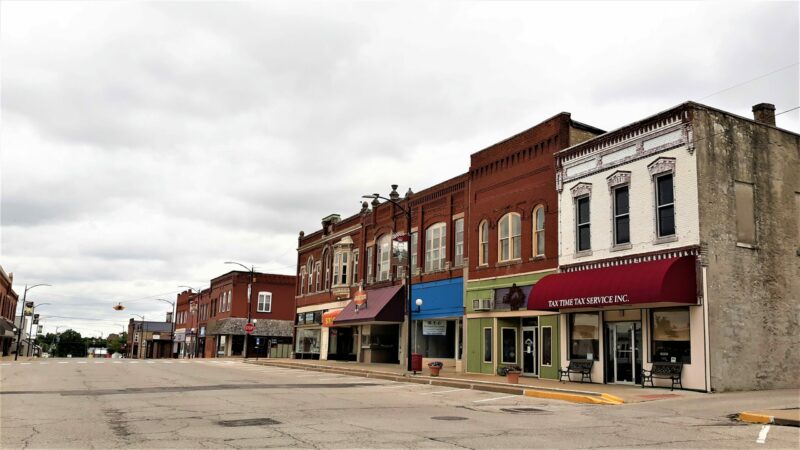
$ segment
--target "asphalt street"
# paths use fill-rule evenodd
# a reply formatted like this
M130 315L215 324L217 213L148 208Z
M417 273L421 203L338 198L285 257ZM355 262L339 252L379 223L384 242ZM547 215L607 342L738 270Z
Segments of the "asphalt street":
M754 448L799 448L799 428L742 424L727 417L741 410L744 394L718 394L689 399L670 399L619 406L583 405L503 394L426 385L402 383L342 375L254 365L234 360L131 360L53 359L24 362L0 363L0 447L5 448L373 448ZM746 399L770 406L782 398L778 391Z

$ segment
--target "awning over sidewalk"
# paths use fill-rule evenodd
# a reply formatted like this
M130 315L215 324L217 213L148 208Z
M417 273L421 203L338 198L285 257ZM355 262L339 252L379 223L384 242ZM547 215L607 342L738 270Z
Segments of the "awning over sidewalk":
M333 326L335 320L338 315L342 312L343 308L331 310L322 314L322 327L328 327Z
M528 310L555 310L573 308L605 307L632 304L661 303L697 304L696 267L696 256L691 256L681 257L574 272L560 273L547 276L535 284L528 298Z
M392 286L390 287L365 291L367 295L366 302L358 308L354 301L351 301L334 320L334 326L371 322L403 322L404 318L404 308L402 296L398 293L404 288L401 286Z

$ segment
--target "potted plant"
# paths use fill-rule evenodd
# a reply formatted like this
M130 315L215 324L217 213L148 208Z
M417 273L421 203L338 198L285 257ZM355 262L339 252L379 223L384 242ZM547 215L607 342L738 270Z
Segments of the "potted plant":
M428 364L428 366L430 370L430 376L434 377L439 376L439 373L443 366L443 363L439 361L433 361Z
M516 365L506 366L506 371L507 379L510 384L519 384L519 377L522 372L522 368Z

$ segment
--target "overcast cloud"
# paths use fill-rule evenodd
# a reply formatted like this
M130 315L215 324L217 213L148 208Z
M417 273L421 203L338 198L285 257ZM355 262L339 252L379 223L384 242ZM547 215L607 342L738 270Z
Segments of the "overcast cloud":
M89 335L119 331L131 312L162 321L168 306L152 298L174 299L177 285L207 286L208 280L232 268L222 262L233 259L269 272L294 274L298 231L318 230L323 215L357 213L362 193L388 192L391 181L417 191L467 171L470 154L565 110L578 120L609 131L691 99L751 118L751 105L771 101L779 112L798 106L798 2L653 3L615 2L173 2L4 2L0 5L1 111L0 158L2 182L0 264L15 275L15 290L22 296L24 284L51 283L30 292L29 300L52 303L40 309L47 332L66 325ZM778 126L800 132L798 110L778 116ZM110 307L119 300L130 307L120 314Z

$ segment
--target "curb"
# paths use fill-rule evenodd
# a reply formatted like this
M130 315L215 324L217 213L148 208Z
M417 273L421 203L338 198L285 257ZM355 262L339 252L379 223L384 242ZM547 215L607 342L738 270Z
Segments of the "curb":
M757 424L770 424L786 426L800 427L800 421L793 419L788 419L762 414L744 411L738 414L739 421Z
M248 363L301 370L305 370L389 380L390 381L449 387L457 387L483 391L566 401L575 403L605 405L619 405L624 404L624 399L605 393L582 391L577 391L555 388L540 388L532 389L522 385L504 384L473 380L467 380L455 378L400 375L392 372L372 371L364 369L348 369L312 364L296 364L281 362L244 361Z

